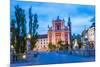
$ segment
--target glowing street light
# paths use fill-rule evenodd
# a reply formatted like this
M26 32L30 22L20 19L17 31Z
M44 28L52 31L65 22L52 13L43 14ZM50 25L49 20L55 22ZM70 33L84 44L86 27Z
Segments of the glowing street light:
M12 44L11 46L12 50L14 47Z
M29 40L31 37L31 35L29 33L28 36Z
M26 57L25 53L22 57L24 60Z

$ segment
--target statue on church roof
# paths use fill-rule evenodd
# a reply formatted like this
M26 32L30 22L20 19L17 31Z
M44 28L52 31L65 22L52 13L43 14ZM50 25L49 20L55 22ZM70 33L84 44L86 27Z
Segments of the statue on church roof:
M58 15L56 20L53 21L57 22L64 21L60 19Z
M57 20L59 20L59 16L57 16Z

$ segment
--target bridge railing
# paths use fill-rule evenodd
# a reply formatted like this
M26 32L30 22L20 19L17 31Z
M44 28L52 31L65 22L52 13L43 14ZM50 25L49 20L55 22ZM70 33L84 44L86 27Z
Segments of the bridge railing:
M14 53L10 55L10 61L11 63L24 62L32 61L34 59L38 56L38 53L33 51L30 51L25 54L16 54ZM24 56L23 57L23 55L24 55Z
M84 50L81 49L77 50L72 50L72 55L76 55L83 56L95 56L95 50L93 49L86 49Z

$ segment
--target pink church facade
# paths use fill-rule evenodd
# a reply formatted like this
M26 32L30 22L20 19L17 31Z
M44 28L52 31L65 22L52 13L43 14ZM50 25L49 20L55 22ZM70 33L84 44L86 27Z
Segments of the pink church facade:
M52 25L53 26L49 27L48 34L48 43L56 44L60 41L63 41L64 44L68 44L69 40L69 31L68 26L65 26L65 20L63 19L64 20L59 19L59 17L56 18L58 19L52 20Z

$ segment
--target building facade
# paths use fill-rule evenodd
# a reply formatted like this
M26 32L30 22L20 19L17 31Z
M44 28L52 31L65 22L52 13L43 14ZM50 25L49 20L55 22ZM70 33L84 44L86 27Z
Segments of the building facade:
M89 28L87 32L87 36L89 43L94 45L95 43L95 24L93 23L90 28Z
M38 40L36 44L36 50L40 51L44 51L48 50L48 41L47 34L42 34L44 35L39 35L38 38Z
M59 16L54 20L52 20L52 26L50 27L48 27L48 33L46 34L39 35L38 40L36 44L36 46L35 50L42 51L47 51L48 49L48 44L51 43L52 43L52 44L57 46L59 41L62 41L64 45L65 44L72 44L70 43L71 41L71 34L70 36L71 32L71 31L70 27L71 28L70 22L71 24L70 19L69 17L68 20L68 26L65 26L65 20L64 19L60 19ZM70 34L69 32L70 31Z
M86 46L86 42L87 40L89 45L91 48L90 44L91 46L92 44L92 48L95 48L95 23L93 23L90 27L82 32L81 40L84 46L85 44Z
M52 21L52 25L53 26L49 27L48 34L48 43L53 43L51 44L58 45L56 44L60 41L63 41L65 43L63 44L68 44L68 40L69 30L67 26L65 26L65 20L63 20L65 19L61 20L58 15L57 19L53 20Z

